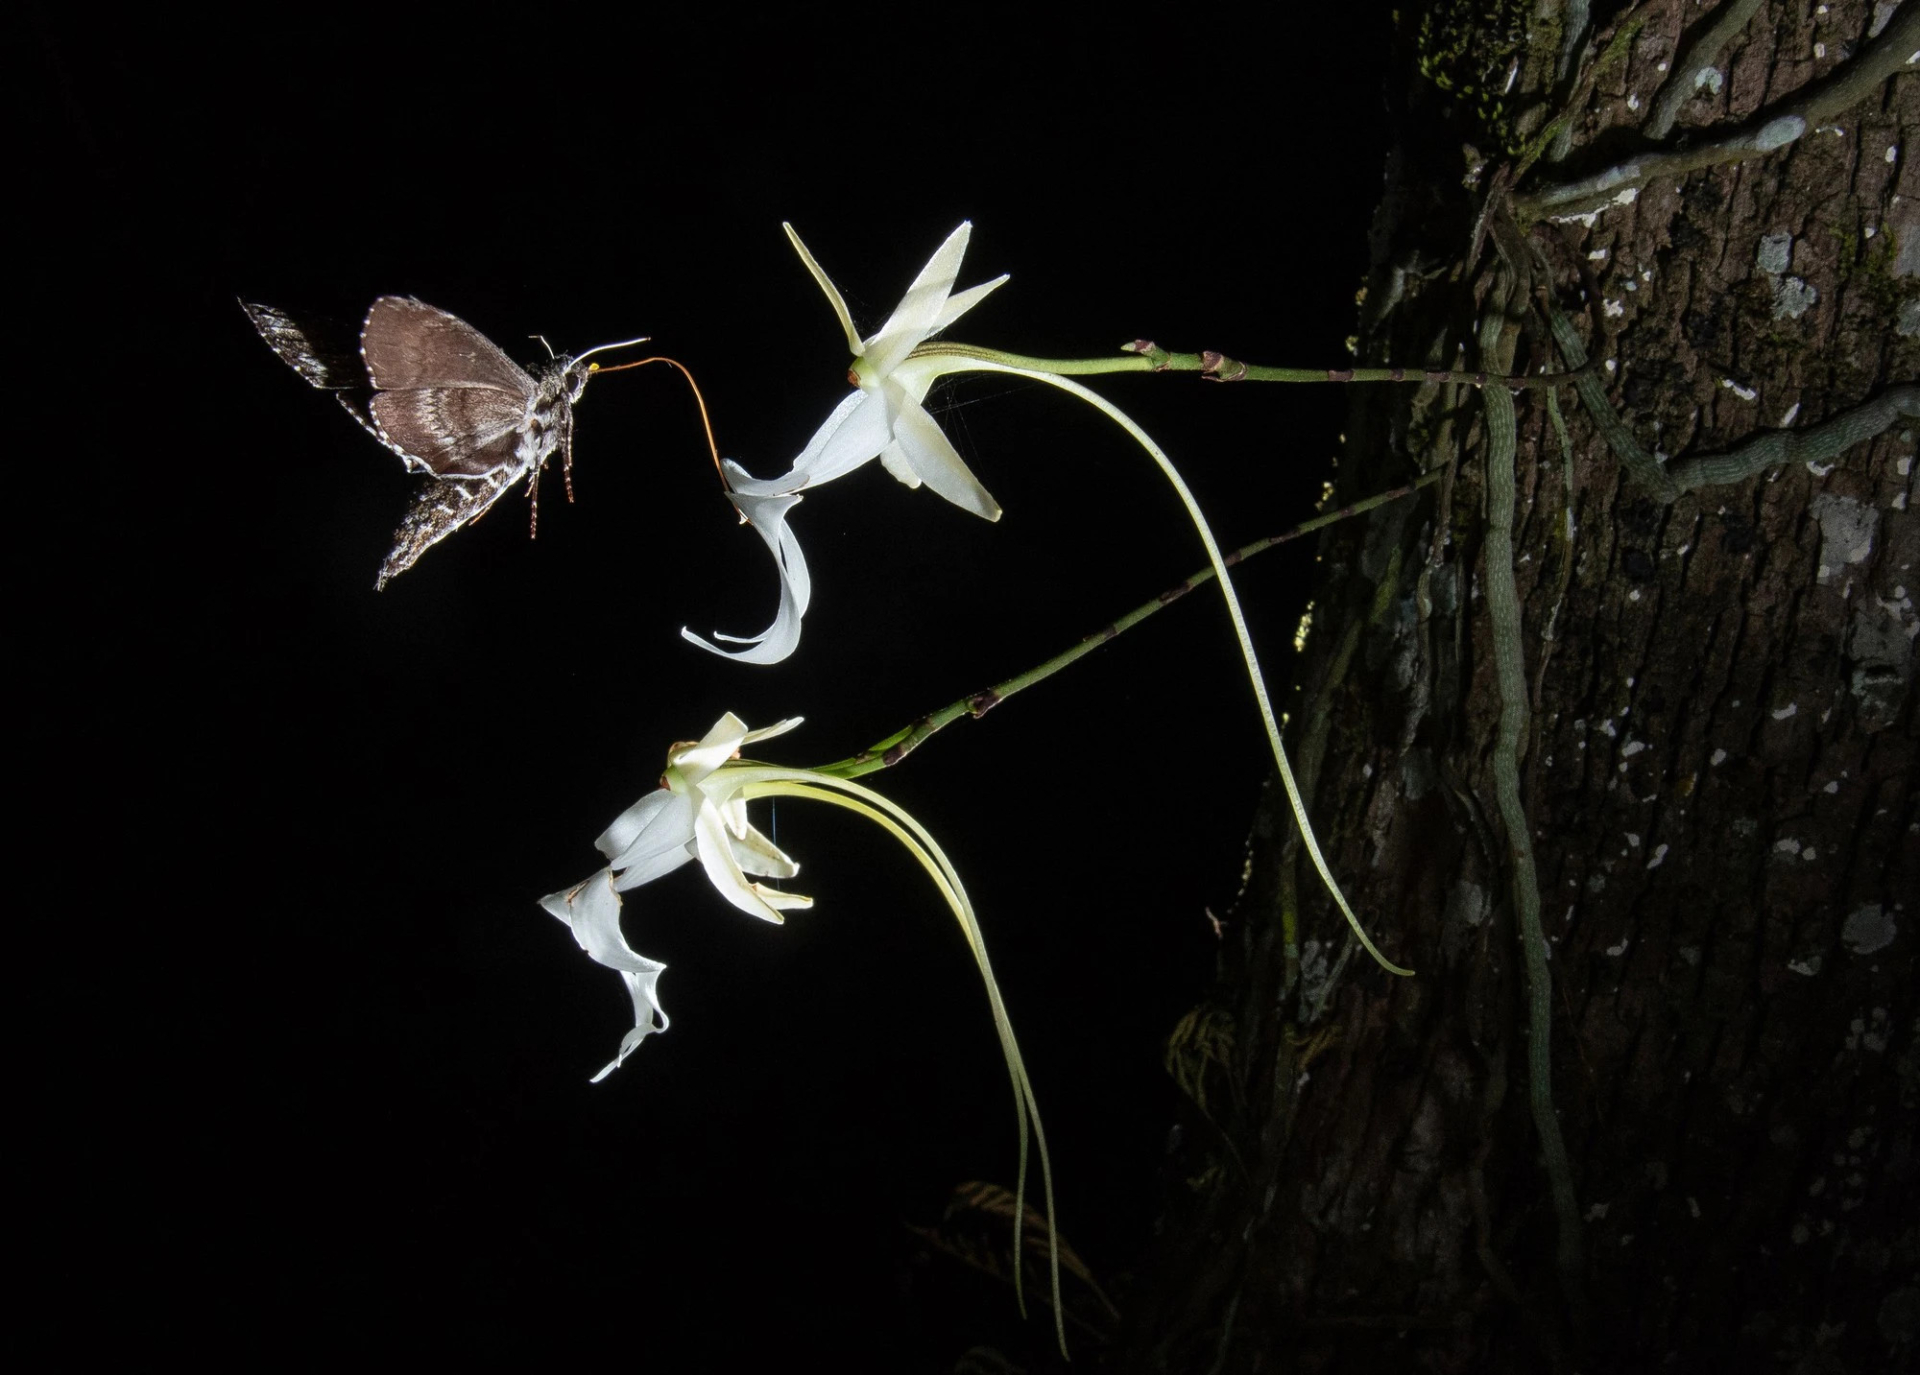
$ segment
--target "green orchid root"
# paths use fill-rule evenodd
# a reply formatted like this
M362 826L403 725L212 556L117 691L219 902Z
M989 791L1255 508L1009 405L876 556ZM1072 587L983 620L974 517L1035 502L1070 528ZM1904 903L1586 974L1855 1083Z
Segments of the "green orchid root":
M1117 423L1151 456L1178 495L1199 534L1224 599L1248 673L1269 743L1306 849L1326 890L1333 898L1357 939L1382 969L1394 974L1410 977L1413 972L1386 959L1365 932L1332 875L1307 816L1305 806L1280 739L1279 727L1246 622L1228 573L1227 565L1201 508L1166 454L1136 422L1095 392L1057 374L999 361L986 350L961 345L924 345L929 354L944 348L957 351L955 371L989 371L1024 377L1053 386L1083 400Z
M1064 1358L1066 1351L1054 1191L1048 1149L1034 1092L990 963L979 921L956 870L929 832L899 806L863 785L813 771L741 762L727 769L739 781L736 795L745 801L765 797L794 797L833 804L873 822L893 836L924 869L958 921L983 980L1014 1093L1019 1139L1013 1247L1013 1283L1023 1317L1026 1309L1021 1273L1029 1133L1037 1145L1047 1213L1051 1292L1057 1339Z

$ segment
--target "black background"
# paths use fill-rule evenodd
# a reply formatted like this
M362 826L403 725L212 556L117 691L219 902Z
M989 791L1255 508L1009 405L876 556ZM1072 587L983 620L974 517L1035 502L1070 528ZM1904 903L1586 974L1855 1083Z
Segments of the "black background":
M577 412L576 506L549 480L535 543L516 495L376 596L371 583L407 497L401 466L260 344L235 297L356 320L378 293L413 294L462 316L524 361L646 332L699 376L726 455L777 474L844 392L845 341L778 226L793 221L870 332L956 222L976 225L960 285L1012 274L952 337L1045 356L1092 356L1134 337L1299 366L1341 364L1380 174L1382 21L1361 7L1178 13L1044 34L1029 19L925 29L883 9L671 22L622 8L480 13L414 26L336 8L263 27L40 6L17 32L15 204L36 245L13 264L14 407L28 421L8 541L19 719L17 1038L29 1343L269 1360L321 1350L543 1358L596 1347L669 1367L808 1352L846 1369L946 1369L972 1343L1045 1346L1046 1322L915 1238L961 1180L1013 1181L1014 1119L983 996L953 921L907 857L846 814L783 804L774 823L817 907L773 928L725 907L692 866L631 896L629 941L670 966L660 990L674 1026L590 1088L630 1021L624 992L534 900L594 870L593 836L656 779L667 747L733 710L754 725L807 716L765 756L821 764L1053 653L1199 567L1204 555L1163 480L1106 419L1039 386L976 375L934 393L934 412L1008 514L993 527L870 466L810 496L795 515L816 591L798 654L771 670L729 664L681 642L678 629L758 631L776 604L768 556L719 495L685 388L662 367L597 381ZM1270 764L1218 597L1202 594L872 780L937 834L972 889L1051 1136L1063 1234L1114 1289L1145 1255L1175 1103L1161 1046L1211 977L1252 811ZM1346 399L1333 388L1220 387L1183 377L1096 380L1173 453L1230 547L1305 518L1328 472ZM1237 578L1281 701L1313 556L1305 544L1254 562Z

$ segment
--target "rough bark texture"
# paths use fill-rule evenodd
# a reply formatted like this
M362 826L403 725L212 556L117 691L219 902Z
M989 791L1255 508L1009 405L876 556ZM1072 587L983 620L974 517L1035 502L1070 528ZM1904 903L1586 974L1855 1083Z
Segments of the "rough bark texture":
M1469 389L1358 390L1338 501L1454 464L1437 487L1329 532L1292 746L1334 869L1385 952L1419 974L1396 980L1359 955L1296 849L1278 790L1259 824L1233 950L1216 996L1177 1035L1173 1057L1196 1103L1183 1187L1169 1205L1158 1269L1133 1299L1115 1367L1166 1371L1676 1369L1884 1370L1914 1360L1920 1329L1914 1138L1920 1071L1913 972L1920 851L1913 679L1920 575L1910 419L1841 455L1664 500L1624 471L1567 387L1568 462L1539 392L1520 394L1512 550L1530 707L1519 774L1550 957L1552 1098L1569 1155L1577 1235L1561 1238L1528 1093L1528 985L1515 900L1515 850L1498 808L1492 763L1502 710L1488 612L1487 409ZM1714 8L1682 0L1593 9L1591 32L1568 43L1562 5L1458 0L1402 15L1398 128L1361 330L1363 363L1487 367L1524 327L1516 362L1547 362L1550 338L1517 295L1503 346L1496 277L1545 281L1601 360L1608 401L1645 448L1679 459L1825 420L1920 374L1920 66L1902 71L1830 123L1773 152L1650 184L1588 221L1526 223L1499 204L1518 151L1572 98L1572 139L1515 180L1515 193L1597 172L1642 146L1636 129ZM1895 12L1865 0L1763 4L1686 101L1666 144L1716 137L1847 66ZM1576 86L1617 32L1638 23L1582 97ZM1581 268L1597 279L1598 302L1582 323Z

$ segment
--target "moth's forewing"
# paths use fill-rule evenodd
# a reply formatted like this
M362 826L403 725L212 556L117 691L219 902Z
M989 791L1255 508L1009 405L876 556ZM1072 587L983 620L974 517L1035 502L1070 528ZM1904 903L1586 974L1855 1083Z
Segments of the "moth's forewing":
M360 336L366 374L375 388L384 391L423 388L492 388L529 400L537 389L533 379L490 340L457 317L413 298L384 296L371 306Z

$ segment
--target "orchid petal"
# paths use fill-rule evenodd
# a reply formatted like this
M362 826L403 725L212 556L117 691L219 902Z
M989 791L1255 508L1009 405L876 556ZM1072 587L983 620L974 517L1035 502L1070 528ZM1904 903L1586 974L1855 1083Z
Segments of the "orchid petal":
M755 883L750 885L752 892L771 907L782 911L789 910L807 910L813 906L813 899L809 896L792 893L770 888L761 884Z
M669 770L680 774L686 784L696 786L736 755L749 730L745 723L729 711L697 742L679 745L669 753Z
M917 489L923 485L904 449L897 441L889 444L880 454L880 460L884 469L892 476L910 489Z
M935 331L951 291L970 236L971 222L964 222L952 232L915 279L883 328L867 340L862 362L872 375L884 377L903 361L909 353Z
M978 481L934 420L897 382L889 385L889 399L895 411L894 444L913 473L945 499L988 520L997 521L1003 513L999 505ZM896 460L884 455L891 471Z
M949 298L928 334L937 334L959 319L989 294L1010 279L1009 275L1005 274L997 278L966 290Z
M662 788L644 796L623 812L595 841L596 848L611 861L611 868L627 869L652 856L684 846L692 837L692 810L688 800Z
M742 833L734 831L730 825L732 851L735 861L745 873L781 879L795 877L799 871L799 865L759 830L750 826Z
M695 826L698 857L717 892L730 903L746 913L777 924L785 920L756 893L733 855L732 846L723 821L716 809L709 805L702 807L696 817Z
M613 863L616 874L613 886L617 892L626 892L645 885L679 868L694 858L693 840L689 838L687 842L673 849L638 859L628 867Z
M742 738L742 745L754 743L786 734L804 723L805 716L797 716L786 718L770 726L748 730Z
M814 258L790 223L783 222L783 228L804 263L828 298L845 332L851 353L858 357L864 352L864 344L853 326L847 306L840 292Z
M863 388L843 400L814 434L794 464L787 480L798 479L798 486L788 486L786 490L816 487L852 471L879 453L891 438L891 418L883 399L877 393Z

